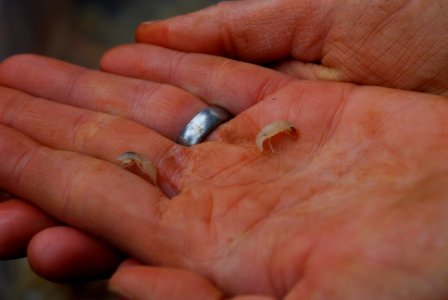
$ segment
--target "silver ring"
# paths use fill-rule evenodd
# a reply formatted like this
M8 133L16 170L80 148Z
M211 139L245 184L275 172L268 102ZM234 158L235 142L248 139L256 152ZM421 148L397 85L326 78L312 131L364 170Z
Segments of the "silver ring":
M209 106L197 114L185 127L179 136L177 140L178 143L185 146L192 146L197 144L201 142L214 130L221 124L227 121L232 117L230 113L223 109L217 106Z

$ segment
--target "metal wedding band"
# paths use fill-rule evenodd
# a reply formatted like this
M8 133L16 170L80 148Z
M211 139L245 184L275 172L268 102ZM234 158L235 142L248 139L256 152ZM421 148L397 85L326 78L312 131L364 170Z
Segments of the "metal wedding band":
M201 142L214 130L220 125L225 122L232 118L231 114L222 108L215 106L209 106L197 114L185 127L178 138L177 142L182 145L187 146L192 146L197 144Z

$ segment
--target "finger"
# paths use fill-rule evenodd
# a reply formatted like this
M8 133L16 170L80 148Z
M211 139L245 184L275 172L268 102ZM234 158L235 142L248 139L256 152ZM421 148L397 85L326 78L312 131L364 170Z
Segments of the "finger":
M275 71L250 64L243 63L220 57L200 54L190 54L162 48L156 46L140 44L119 46L105 54L102 60L101 65L104 70L122 75L150 80L175 85L200 97L208 103L224 107L234 114L238 114L291 82L291 78Z
M28 259L32 268L36 273L45 278L57 282L67 282L81 280L96 280L108 278L115 270L123 259L123 255L111 248L106 244L74 228L68 227L52 227L39 232L31 241L28 248Z
M33 269L42 276L53 281L71 281L83 279L105 279L114 271L122 259L120 254L98 241L72 228L54 227L58 222L35 207L21 200L10 200L0 204L0 259L13 259L26 256L28 247L28 258Z
M307 132L309 129L309 135L302 135L301 140L305 142L307 138L315 139L309 142L317 142L328 129L332 119L328 114L337 112L342 102L352 88L350 85L295 80L276 71L249 64L238 62L223 58L200 54L188 54L149 45L128 45L112 49L103 57L102 66L107 71L118 72L124 75L144 78L176 85L198 95L207 102L225 107L239 116L218 129L211 135L210 139L231 144L246 145L255 145L254 141L257 134L267 125L277 120L286 120L299 126L300 131ZM170 61L172 65L158 65L158 61ZM333 96L329 102L328 94ZM325 111L322 107L329 107ZM119 61L122 57L127 59Z
M180 146L154 132L131 121L122 118L56 103L33 97L18 91L0 87L1 98L0 103L0 122L18 130L44 145L59 149L78 152L116 163L116 158L124 152L131 151L140 153L154 164L157 170L159 170L158 183L168 194L175 194L179 187L176 176L170 176L179 165L172 162L165 163L173 153L181 154Z
M154 44L183 51L223 55L253 62L268 62L280 60L289 56L306 61L313 61L320 60L326 32L330 29L336 9L337 1L298 1L294 0L286 1L252 0L250 1L230 1L190 14L165 20L141 24L137 29L136 38L138 42Z
M164 244L170 241L169 234L159 227L161 211L168 203L168 199L155 187L137 176L130 176L129 172L117 166L101 160L75 153L50 149L39 145L25 136L5 126L0 127L0 187L27 199L61 221L74 226L98 236L104 237L105 241L127 253L133 253L138 258L143 258L147 260L154 254L159 254L163 258ZM162 248L154 249L153 245L158 243ZM153 233L148 236L148 230ZM152 248L155 252L147 250Z
M47 215L37 208L23 201L11 199L7 201L0 203L0 259L13 259L23 257L26 255L26 251L28 244L32 237L40 231L57 224L57 221Z
M256 295L252 296L251 295L247 296L238 296L227 300L275 300L277 299L267 296L260 296Z
M132 258L129 258L125 260L118 266L120 268L134 266L140 266L144 265L143 263L137 260Z
M182 299L186 300L190 299L199 300L218 300L223 299L222 293L206 279L192 272L176 269L162 268L142 266L121 267L109 281L109 289L122 297L138 300L167 300Z
M35 96L71 105L120 116L131 119L143 125L153 129L169 138L173 139L177 137L186 123L199 111L206 106L203 102L193 95L173 86L142 80L133 79L91 70L53 59L31 55L18 55L5 60L0 65L0 84L19 90Z

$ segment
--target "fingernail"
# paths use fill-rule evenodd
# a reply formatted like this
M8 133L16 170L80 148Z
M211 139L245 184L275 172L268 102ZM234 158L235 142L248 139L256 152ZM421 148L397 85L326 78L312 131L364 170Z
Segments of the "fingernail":
M119 265L119 269L124 268L132 267L137 266L142 266L143 264L143 263L135 259L130 258L125 260Z
M142 21L141 25L149 25L157 22L160 20L151 20L143 22Z

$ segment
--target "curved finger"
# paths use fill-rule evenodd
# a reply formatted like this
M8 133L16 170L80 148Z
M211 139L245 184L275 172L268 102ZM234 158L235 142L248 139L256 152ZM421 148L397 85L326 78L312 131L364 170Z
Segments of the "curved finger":
M186 300L190 299L199 300L219 300L223 299L222 293L205 278L192 272L178 269L164 268L141 266L128 266L119 269L110 280L109 285L109 289L120 296L128 299L143 300L169 300L182 299Z
M141 153L145 158L152 162L159 171L159 185L169 194L175 194L179 187L179 183L173 173L181 166L172 159L173 155L182 156L187 154L188 150L184 149L158 134L136 123L123 118L65 105L30 96L18 91L0 87L1 98L0 103L0 123L16 129L42 144L58 149L78 152L116 163L119 155L125 152L130 151Z
M133 253L136 257L148 259L159 251L164 252L164 247L148 251L164 234L163 239L170 235L160 227L161 221L161 214L168 200L160 190L139 177L130 175L126 170L104 161L72 152L56 150L38 145L34 141L10 128L1 125L0 133L0 187L29 200L59 220L101 237L114 246L128 253ZM154 234L148 235L148 230Z
M144 23L138 27L136 37L138 42L149 43L189 52L197 52L222 55L258 63L276 61L290 56L306 61L315 61L320 59L325 40L325 36L331 26L337 1L314 1L306 0L270 1L250 0L248 1L230 1L190 14L160 21Z
M144 44L136 44L116 47L105 54L101 63L102 68L107 71L127 76L139 78L175 85L200 97L208 103L224 107L235 115L253 105L291 82L292 78L275 71L255 65L235 61L225 58L214 56L181 52Z
M104 243L74 228L61 226L59 227L51 227L40 232L32 238L28 248L28 259L32 268L36 273L45 278L57 282L67 282L79 280L95 280L108 278L116 269L123 259L123 255Z
M105 70L131 76L169 83L180 87L198 95L207 102L225 107L238 116L215 132L210 139L235 144L255 145L255 137L265 126L278 120L285 120L297 125L300 131L318 133L319 135L303 135L301 139L314 138L318 140L321 136L320 132L327 132L332 119L332 114L337 113L352 88L350 85L304 81L299 81L276 71L250 64L235 61L225 58L201 54L179 52L174 50L169 50L155 46L142 44L121 46L111 50L103 57L102 66ZM157 64L158 61L170 61L171 65ZM120 61L118 57L127 57Z
M58 222L37 208L23 201L15 199L10 199L10 200L0 203L0 259L13 259L26 256L26 251L28 244L32 237L42 230L55 225L59 223Z
M186 123L199 111L207 105L197 97L176 87L149 81L129 78L87 69L54 59L32 55L17 55L7 59L0 64L0 84L22 91L35 96L79 107L121 116L136 121L143 125L153 129L169 138L173 139L177 137Z

